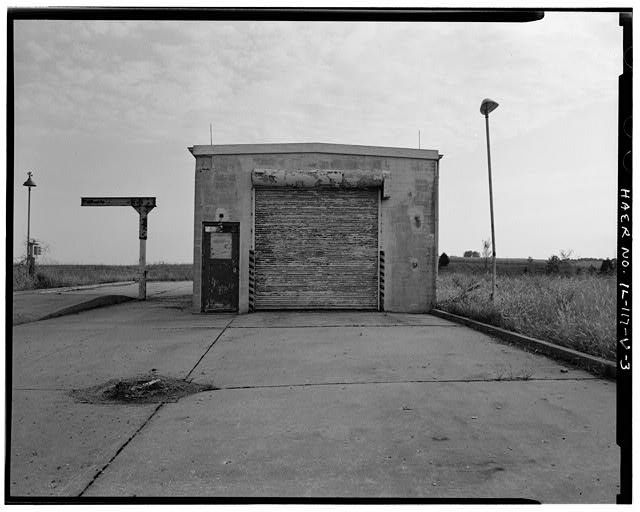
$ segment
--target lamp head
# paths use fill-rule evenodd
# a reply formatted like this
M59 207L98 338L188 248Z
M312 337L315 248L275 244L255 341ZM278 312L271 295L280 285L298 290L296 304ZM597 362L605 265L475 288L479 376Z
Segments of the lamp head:
M33 187L36 187L36 185L34 181L32 179L32 172L27 172L28 176L28 179L22 185L30 188Z
M488 98L485 98L482 102L480 107L480 111L483 115L488 116L488 114L497 108L499 104L496 102Z

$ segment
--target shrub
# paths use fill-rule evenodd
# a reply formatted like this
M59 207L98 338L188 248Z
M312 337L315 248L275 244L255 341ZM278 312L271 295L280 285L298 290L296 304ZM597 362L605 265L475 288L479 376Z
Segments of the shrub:
M553 255L547 260L545 270L547 274L558 274L560 270L560 261L561 261L559 257L555 255Z
M438 264L439 268L448 266L450 262L450 259L447 254L443 252L439 258Z
M615 265L614 261L613 261L608 258L604 260L603 259L600 269L600 273L603 274L610 275L608 274L613 274L615 269Z
M26 263L22 262L19 264L13 264L13 290L25 290L32 289L36 288L36 281L35 276L30 276L27 271Z

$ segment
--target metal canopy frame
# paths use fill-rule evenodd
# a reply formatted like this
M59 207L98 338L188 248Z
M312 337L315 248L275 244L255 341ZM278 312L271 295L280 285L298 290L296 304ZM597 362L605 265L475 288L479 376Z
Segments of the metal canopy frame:
M146 300L146 250L147 228L147 220L148 214L152 209L156 207L156 197L81 197L81 206L132 206L139 214L139 238L140 242L139 265L139 289L138 298L141 300Z

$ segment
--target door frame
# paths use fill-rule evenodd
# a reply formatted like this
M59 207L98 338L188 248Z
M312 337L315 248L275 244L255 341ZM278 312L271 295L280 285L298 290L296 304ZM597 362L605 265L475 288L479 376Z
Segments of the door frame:
M239 312L240 274L240 222L206 221L202 221L202 228L201 268L201 300L200 309L201 313L232 312ZM207 236L206 228L211 226L222 227L222 233L232 233L232 261L235 252L238 262L238 271L236 274L236 284L235 288L236 292L233 297L231 309L222 309L214 311L205 311L206 296L207 298L206 290L208 286L209 276L208 272L210 248L210 236L209 243L205 243ZM234 244L234 237L237 243Z

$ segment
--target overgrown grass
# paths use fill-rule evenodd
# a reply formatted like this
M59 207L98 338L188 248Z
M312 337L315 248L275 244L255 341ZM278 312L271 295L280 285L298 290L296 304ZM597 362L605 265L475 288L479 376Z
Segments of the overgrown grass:
M43 288L51 288L97 284L125 281L133 281L138 279L138 267L131 265L37 265L35 276L31 277L27 275L25 265L13 265L13 291ZM148 274L146 278L150 281L189 281L193 279L193 268L191 264L161 264L147 265Z
M466 273L439 274L438 281L438 308L456 314L608 359L614 360L616 355L615 325L616 317L616 298L615 289L616 281L614 276L586 275L567 277L552 275L535 275L503 276L498 279L495 303L490 300L491 282L490 274L480 275L470 275Z

